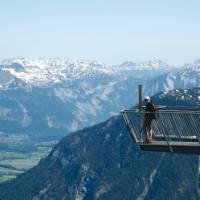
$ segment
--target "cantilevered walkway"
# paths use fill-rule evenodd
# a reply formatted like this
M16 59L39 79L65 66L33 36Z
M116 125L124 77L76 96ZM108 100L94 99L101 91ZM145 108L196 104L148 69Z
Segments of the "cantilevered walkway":
M153 138L151 143L146 143L146 131L144 125L144 120L145 112L143 111L139 112L138 110L134 109L128 109L121 112L124 120L129 130L131 136L133 140L142 150L151 151L170 152L179 153L200 154L200 111L194 110L180 109L174 110L165 108L160 110L156 112L156 119L152 121Z

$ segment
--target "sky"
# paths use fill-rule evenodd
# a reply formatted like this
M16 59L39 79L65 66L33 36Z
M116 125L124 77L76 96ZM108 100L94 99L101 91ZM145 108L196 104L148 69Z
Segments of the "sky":
M200 28L199 24L200 18L200 0L96 0L5 0L0 0L0 60L11 58L26 57L32 59L44 57L45 58L60 58L71 59L75 58L93 61L93 60L103 62L111 65L120 64L126 61L141 62L156 59L162 60L170 65L179 66L184 64L193 62L200 57Z

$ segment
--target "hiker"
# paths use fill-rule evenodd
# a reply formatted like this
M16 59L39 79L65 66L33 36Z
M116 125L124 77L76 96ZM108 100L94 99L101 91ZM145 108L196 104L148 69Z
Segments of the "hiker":
M149 96L146 96L144 100L145 100L146 105L145 109L144 122L143 126L145 130L146 134L146 141L147 143L151 143L152 141L152 137L153 135L151 126L152 120L156 119L155 110L155 108L153 104L152 104Z

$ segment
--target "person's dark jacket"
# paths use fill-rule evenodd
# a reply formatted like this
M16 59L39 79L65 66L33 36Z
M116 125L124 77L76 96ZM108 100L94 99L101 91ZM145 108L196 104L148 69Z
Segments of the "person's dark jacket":
M150 121L154 119L156 119L155 110L155 109L154 105L150 102L146 104L145 113L145 119Z

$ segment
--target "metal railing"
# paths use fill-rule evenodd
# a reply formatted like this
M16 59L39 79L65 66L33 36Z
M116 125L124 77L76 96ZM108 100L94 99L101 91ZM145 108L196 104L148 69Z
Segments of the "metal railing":
M153 141L165 141L170 147L170 143L175 141L178 142L200 142L200 111L182 110L161 110L155 113L157 119L152 119L152 113L145 113L144 111L140 112L138 110L128 109L130 110L125 110L121 112L126 124L130 130L131 136L134 141L139 144L145 142L146 134L146 128L144 124L144 120L151 120L151 126L153 134Z

